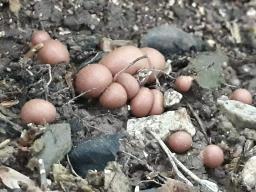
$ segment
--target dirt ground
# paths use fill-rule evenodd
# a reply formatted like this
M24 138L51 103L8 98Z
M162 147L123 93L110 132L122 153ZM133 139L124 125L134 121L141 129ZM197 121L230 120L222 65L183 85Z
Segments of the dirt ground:
M73 146L93 137L106 134L119 133L123 135L122 144L124 153L118 153L117 161L123 166L122 170L130 179L133 186L137 185L141 180L145 180L150 172L147 165L166 176L174 178L174 172L165 155L156 144L146 146L145 150L151 155L146 159L141 153L141 149L132 142L125 132L127 120L132 117L126 107L112 111L102 108L97 101L90 101L80 98L71 102L76 95L72 83L73 75L93 58L95 63L103 55L99 43L104 36L112 39L131 40L136 44L140 45L140 39L149 29L164 24L173 24L187 32L201 37L204 41L213 40L230 59L224 71L226 83L217 89L212 90L202 89L196 83L190 92L185 95L179 106L187 107L187 102L191 105L194 111L198 112L199 116L206 128L207 136L212 143L221 145L225 152L225 160L224 165L216 169L205 169L199 162L198 155L203 146L208 143L199 128L193 139L194 143L189 156L179 155L179 159L191 170L200 177L216 182L222 191L246 191L237 178L246 160L242 152L238 152L246 142L246 138L238 132L227 134L220 126L220 121L216 104L216 99L222 95L229 95L235 87L245 87L254 94L254 106L256 106L256 38L250 32L255 29L256 21L255 7L256 2L247 0L226 1L218 0L193 0L186 1L176 0L89 0L85 1L77 0L21 0L21 9L17 12L10 10L9 4L10 0L0 0L0 112L12 122L0 120L0 142L11 137L11 145L15 149L13 153L0 159L0 164L10 167L32 178L37 182L38 173L29 171L25 166L27 162L27 156L20 153L21 147L17 142L21 132L21 128L27 128L21 122L19 116L20 109L25 102L33 98L41 98L49 100L57 107L58 115L57 122L67 122L71 125ZM49 67L38 63L34 60L26 61L22 60L25 53L29 50L31 34L36 29L47 30L52 37L58 39L67 45L71 58L70 64L51 66L52 81L48 86L49 76ZM181 55L166 55L166 59L172 59L174 76L184 72L184 68L189 64L187 58L195 56L195 52L187 52ZM166 77L159 80L165 89L173 86L173 80ZM229 27L230 23L240 28L241 42L232 32ZM53 183L50 187L51 190L64 190L58 185ZM101 186L91 184L95 191L104 191ZM193 124L196 128L200 127L190 111ZM141 186L145 188L158 185L149 183ZM125 153L134 155L145 163L133 158ZM61 163L68 167L66 159ZM0 184L0 189L7 189L4 185Z

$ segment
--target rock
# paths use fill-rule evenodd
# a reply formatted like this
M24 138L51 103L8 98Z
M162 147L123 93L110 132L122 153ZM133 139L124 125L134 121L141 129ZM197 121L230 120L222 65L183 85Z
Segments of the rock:
M245 162L244 168L242 172L242 181L243 183L247 188L249 190L255 189L256 185L256 156L251 157L246 163Z
M221 134L222 132L224 137L225 136L227 142L232 143L232 144L237 143L237 138L239 138L240 134L239 132L227 118L227 117L221 114L218 116L217 117L218 125L217 125L220 131Z
M115 162L109 162L107 166L104 171L104 187L105 191L110 192L121 192L119 191L126 192L130 192L131 190L131 186L128 177L124 175L124 174L121 169L121 166Z
M105 167L109 161L114 161L116 157L116 155L119 150L119 138L120 136L116 134L112 135L107 135L99 137L92 138L92 139L79 144L76 148L73 148L69 155L70 161L74 169L77 173L78 174L83 177L87 174L88 170L96 170L100 171L104 170Z
M245 128L241 133L241 135L245 136L248 140L249 139L256 141L256 130L252 130L252 129Z
M196 131L185 108L180 108L180 109L173 111L169 111L164 113L160 115L156 115L140 118L133 119L129 119L127 123L127 131L128 133L139 141L145 141L145 137L146 133L145 129L147 129L153 132L159 136L164 139L170 132L171 131L185 130L186 131L193 136L194 136Z
M184 30L180 29L173 25L162 25L149 30L148 32L144 37L143 35L141 42L142 46L146 46L154 48L166 55L179 54L193 50L199 50L197 51L203 50L203 43L201 39L183 31Z
M180 103L181 100L183 96L182 95L182 94L172 89L168 89L168 90L164 92L164 107L167 108L179 103Z
M220 110L233 124L236 128L247 128L256 129L256 107L242 103L238 101L232 100L227 100L224 97L217 100L218 106Z
M99 21L96 15L92 15L88 12L90 11L82 10L78 10L80 11L76 11L74 15L70 15L64 18L64 25L68 27L73 30L77 31L78 30L83 26L88 26L93 29L99 24Z
M29 161L28 166L31 169L35 169L33 168L37 167L38 163L37 163L39 159L43 159L44 165L47 172L49 172L52 165L57 162L63 159L65 155L69 152L72 146L70 125L66 123L61 123L63 124L53 124L48 126L46 131L39 139L35 140L32 146L31 145L32 156L33 156L31 160Z
M253 90L256 90L256 78L252 78L254 79L249 80L248 90L253 92Z

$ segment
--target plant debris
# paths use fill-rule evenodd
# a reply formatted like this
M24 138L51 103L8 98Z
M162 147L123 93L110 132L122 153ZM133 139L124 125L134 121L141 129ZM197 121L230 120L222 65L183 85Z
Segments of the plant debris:
M124 174L121 169L121 166L115 162L109 162L105 169L104 170L104 189L108 192L120 192L118 191L126 192L130 192L131 190L131 186L129 180Z
M67 169L60 164L54 164L53 167L53 176L55 181L60 185L61 185L62 189L66 191L77 191L81 190L85 192L93 192L93 189L91 188L86 180L80 177L77 177L71 174L68 169Z
M3 166L1 166L0 169L0 177L2 181L8 188L13 189L18 189L22 188L19 186L24 185L26 185L27 191L42 192L42 190L38 187L36 186L34 181L33 181L28 177L22 174L11 168Z
M203 52L199 54L194 58L190 60L191 64L188 68L192 71L196 73L196 77L195 79L199 85L200 87L208 89L216 88L220 87L220 85L224 83L224 79L222 69L222 65L227 62L227 57L220 49L216 49L218 50L214 52Z

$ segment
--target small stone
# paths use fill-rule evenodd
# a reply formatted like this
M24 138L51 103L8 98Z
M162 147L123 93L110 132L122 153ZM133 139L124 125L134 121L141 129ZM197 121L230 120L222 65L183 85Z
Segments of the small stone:
M46 171L49 172L52 165L57 162L62 160L65 156L70 150L72 146L70 125L66 123L61 123L63 124L55 124L49 125L49 126L46 131L39 139L35 140L35 141L31 147L32 155L34 156L30 160L28 164L29 169L34 169L37 165L37 163L39 159L43 159Z
M164 92L164 107L167 108L179 103L180 103L181 100L183 96L182 95L182 94L172 89L168 89L168 90Z
M113 134L115 135L105 135L91 138L91 139L84 142L80 142L78 146L72 149L69 155L70 162L74 170L79 175L83 177L86 176L89 170L93 170L102 171L106 166L108 162L113 161L115 160L117 152L119 151L119 145L120 147L119 140L120 136L117 134Z
M232 100L228 100L221 98L220 97L217 101L219 109L232 123L236 128L247 128L256 129L256 107L242 103L238 101Z
M194 136L196 131L187 112L185 108L180 108L180 109L173 111L169 111L164 113L160 115L156 115L140 118L129 119L127 123L127 132L132 136L142 142L146 141L145 134L146 136L146 131L145 129L149 130L153 132L163 139L165 139L168 134L172 131L177 131L182 130L186 131L193 136Z
M241 133L241 135L243 135L248 139L250 139L256 141L256 131L251 129L245 128Z
M154 48L167 55L178 54L182 54L182 53L191 51L192 49L197 50L202 50L203 48L203 43L201 39L192 35L173 25L162 25L149 30L148 32L142 39L142 46L146 46Z
M245 162L244 168L242 172L242 179L243 183L247 188L248 190L255 189L256 185L256 156L251 157L246 163Z

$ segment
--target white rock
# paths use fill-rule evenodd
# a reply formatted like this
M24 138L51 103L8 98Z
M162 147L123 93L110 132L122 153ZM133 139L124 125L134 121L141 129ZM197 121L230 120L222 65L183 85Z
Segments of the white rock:
M127 123L127 132L132 136L137 139L144 142L146 133L145 128L153 132L159 136L164 139L170 132L171 131L185 130L186 131L193 136L195 135L196 131L185 108L181 108L175 111L169 111L164 113L160 115L155 115L141 118L133 119L129 119Z
M222 112L233 124L236 128L249 128L256 129L256 107L242 103L238 101L232 100L227 100L223 97L219 99L218 99L217 103L218 103L219 108Z
M164 107L170 107L176 104L180 103L181 100L183 96L182 95L182 94L172 89L168 89L168 90L164 92Z
M246 163L245 162L244 168L242 172L242 178L243 184L249 189L247 190L255 189L256 187L256 156L251 157Z

